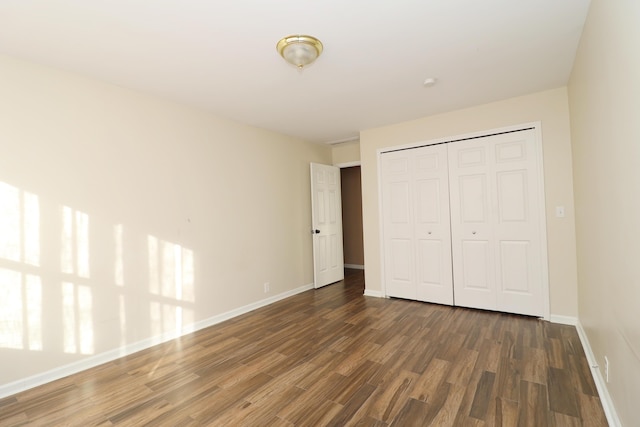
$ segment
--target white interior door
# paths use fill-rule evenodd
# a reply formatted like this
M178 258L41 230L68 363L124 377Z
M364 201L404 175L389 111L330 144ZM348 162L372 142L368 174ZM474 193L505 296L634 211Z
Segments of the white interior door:
M449 159L452 245L455 299L456 305L538 316L544 316L543 277L543 264L541 231L541 189L534 129L449 144Z
M318 288L342 280L344 275L341 194L340 171L337 167L311 163L312 224L314 269L314 287Z
M453 304L453 291L451 265L451 245L448 186L447 148L443 144L392 152L382 154L383 215L385 274L386 294L390 296L451 305Z

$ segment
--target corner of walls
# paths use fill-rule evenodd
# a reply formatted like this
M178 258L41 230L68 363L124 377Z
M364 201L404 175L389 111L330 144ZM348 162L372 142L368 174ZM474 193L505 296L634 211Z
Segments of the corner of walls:
M636 47L640 36L640 2L592 0L568 84L574 172L579 309L582 337L589 345L593 365L605 366L605 356L609 366L609 383L597 380L606 393L602 398L614 403L620 421L627 425L636 425L638 418L638 403L640 399L640 340L638 317L640 310L640 273L636 254L640 253L638 221L640 214L640 200L633 196L640 193L640 144L640 123L637 119L640 108L640 53Z
M591 373L595 383L609 426L614 427L622 427L622 424L620 420L611 396L597 361L595 357L587 335L579 321L575 325L584 351L589 364Z
M602 372L593 351L587 335L583 327L578 318L574 317L557 315L551 315L550 322L560 324L571 326L575 327L589 365L591 374L597 389L604 412L608 422L611 427L623 427L620 420L605 380L602 375Z
M552 323L560 324L564 325L575 326L579 323L579 321L577 317L561 315L551 314L549 320Z
M385 296L382 292L374 290L369 289L365 289L364 294L364 296L380 298L385 298Z

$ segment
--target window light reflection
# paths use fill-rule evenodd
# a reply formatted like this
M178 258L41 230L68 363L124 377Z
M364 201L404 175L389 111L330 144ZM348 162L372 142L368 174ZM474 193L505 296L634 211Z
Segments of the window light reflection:
M92 296L90 287L75 284L67 282L62 282L62 289L63 319L64 341L64 349L65 353L70 353L93 354L94 350L93 324L92 315Z
M150 317L152 334L156 336L166 333L180 333L186 325L192 324L194 320L193 310L184 305L194 302L194 259L192 251L177 244L161 240L153 236L148 236L148 242L149 290L150 294L156 296L156 300L150 302Z
M7 260L26 263L38 267L40 263L40 209L38 196L21 190L6 183L0 181L0 258Z
M22 241L23 261L28 264L35 266L40 266L40 209L38 196L23 191L23 237Z
M89 263L89 219L87 214L77 211L65 206L62 209L62 231L61 254L61 269L63 273L74 274L83 278L90 278Z
M42 288L40 276L35 274L40 264L40 205L38 196L0 181L0 260L8 261L7 268L0 268L0 348L25 349L37 351L42 350Z
M0 335L0 347L5 348L24 349L24 336L22 289L22 274L17 271L6 269L0 269L0 299L2 306L2 316L0 316L0 329L2 332Z
M71 208L63 207L62 210L62 220L61 229L62 233L61 250L61 272L71 274L74 272L73 252L73 213Z
M93 323L92 314L93 316L92 295L90 287L86 286L77 286L78 298L78 304L76 308L78 312L78 319L79 341L80 353L85 354L93 354L94 350Z
M26 329L28 345L29 350L40 351L43 349L42 331L42 285L40 277L35 275L27 274L25 277L25 293L24 298L26 310L26 319L27 325Z
M87 214L77 211L75 212L76 232L76 253L77 269L76 274L83 278L89 278L89 219Z
M66 282L62 284L62 297L63 319L64 343L64 349L65 353L77 353L76 336L76 322L75 299L74 284Z

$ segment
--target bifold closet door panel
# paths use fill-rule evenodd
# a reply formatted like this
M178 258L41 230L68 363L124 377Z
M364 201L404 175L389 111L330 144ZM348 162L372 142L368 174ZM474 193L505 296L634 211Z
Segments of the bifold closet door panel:
M491 150L490 145L479 140L471 140L448 144L449 156L450 198L454 292L456 305L491 310L497 310L494 237L492 207L492 172L489 159Z
M397 297L409 299L417 299L417 294L415 274L414 227L413 203L411 195L413 191L412 172L413 159L410 152L395 152L382 154L383 216L383 225L385 281L387 295Z
M534 130L495 136L493 153L495 160L495 200L497 225L495 231L498 284L497 301L498 310L536 316L544 316L543 275L546 270L546 261L543 257L542 236L546 231L543 221L543 190L538 161L543 156L536 154L536 143Z
M434 145L417 149L415 154L414 195L416 261L417 295L418 300L450 305L454 304L451 247L448 170L447 149L446 145Z
M454 284L456 305L538 316L544 315L543 289L543 263L541 243L541 191L538 162L539 155L536 151L535 131L528 130L449 144L449 164L451 208L451 224Z
M386 292L388 296L392 296L450 305L453 305L453 288L451 268L451 246L448 183L448 172L447 149L445 145L436 145L382 154L383 218L384 259Z

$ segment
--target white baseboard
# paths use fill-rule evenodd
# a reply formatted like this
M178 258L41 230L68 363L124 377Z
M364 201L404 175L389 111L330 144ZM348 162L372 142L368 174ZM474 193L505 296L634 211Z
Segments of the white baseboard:
M569 316L555 315L550 315L550 322L560 324L575 326L586 356L588 362L591 369L591 373L593 378L608 422L611 427L621 427L622 425L618 417L607 387L592 350L586 334L578 318Z
M218 315L195 323L186 327L179 333L169 333L147 339L116 349L92 356L76 362L30 377L0 386L0 399L55 380L71 375L134 353L181 336L222 322L305 291L313 289L313 284L308 284L294 289ZM608 422L611 427L622 427L607 387L592 350L585 332L577 318L568 316L550 315L550 322L575 326L582 344ZM383 298L386 297L381 291L365 289L364 296Z
M608 422L610 427L623 427L616 411L605 381L599 368L599 366L591 347L587 336L579 320L575 325L586 356L588 361L595 384Z
M314 289L313 283L311 284L305 285L256 302L221 314L195 323L195 328L191 332L209 327L222 322L257 309L263 307L281 300L308 290Z
M574 326L578 325L578 319L575 317L558 315L554 315L552 314L549 319L551 323L555 323L560 324Z
M384 298L386 296L382 293L384 292L374 290L366 289L364 291L364 296L376 297L380 298Z
M185 327L179 332L173 332L153 337L112 350L88 357L78 361L26 378L6 384L0 385L0 399L65 377L97 366L151 347L153 346L222 322L297 294L314 288L312 284L308 284L241 307L194 323Z
M364 265L350 264L344 264L344 266L345 268L354 269L364 270Z

